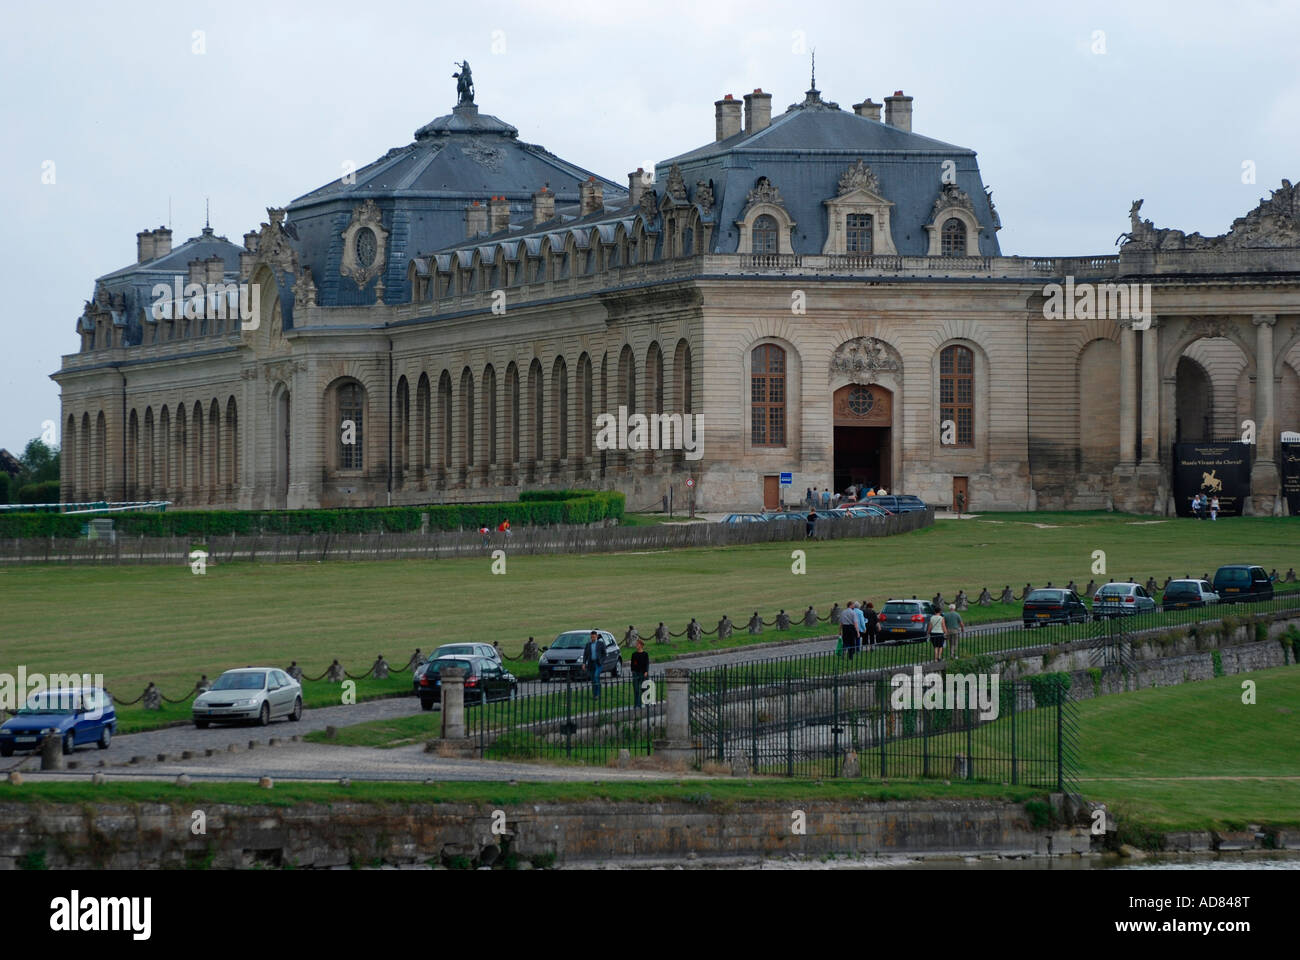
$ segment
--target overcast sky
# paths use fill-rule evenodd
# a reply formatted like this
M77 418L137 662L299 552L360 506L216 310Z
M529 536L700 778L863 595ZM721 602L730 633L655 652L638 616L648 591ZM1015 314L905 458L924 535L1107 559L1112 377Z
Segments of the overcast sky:
M1300 2L1085 2L1070 4L980 2L807 3L554 0L547 3L228 0L212 2L122 0L114 3L7 4L2 58L4 150L0 151L5 228L0 240L5 298L0 385L0 445L18 454L46 420L59 421L58 390L48 377L79 344L73 325L98 276L134 262L136 231L171 222L176 245L201 231L208 197L214 229L237 243L276 207L411 140L415 128L449 111L455 100L454 60L471 60L479 108L517 126L521 138L613 179L713 140L715 99L760 87L774 94L774 114L800 99L808 85L808 49L816 48L818 88L843 107L901 89L914 97L914 131L975 150L1004 225L999 237L1004 255L1112 254L1134 198L1146 198L1142 215L1160 225L1218 235L1284 179L1300 180L1300 72L1295 68ZM1242 182L1246 162L1254 163L1255 182Z

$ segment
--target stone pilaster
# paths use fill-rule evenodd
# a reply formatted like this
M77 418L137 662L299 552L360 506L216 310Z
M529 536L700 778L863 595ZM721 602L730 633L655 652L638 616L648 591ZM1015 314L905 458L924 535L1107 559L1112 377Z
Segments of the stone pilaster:
M1275 397L1273 332L1277 317L1271 314L1256 314L1251 318L1256 330L1256 386L1255 409L1256 433L1256 458L1251 473L1252 512L1264 515L1273 515L1279 512L1280 479L1276 461L1276 438L1277 434Z

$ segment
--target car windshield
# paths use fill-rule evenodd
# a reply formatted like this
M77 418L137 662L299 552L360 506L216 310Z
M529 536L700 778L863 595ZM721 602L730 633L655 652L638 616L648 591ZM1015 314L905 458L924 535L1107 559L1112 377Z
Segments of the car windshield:
M1237 568L1235 569L1226 569L1220 570L1216 576L1217 580L1233 583L1240 582L1244 582L1249 580L1249 572L1245 569Z
M435 661L430 668L431 672L438 673L442 669L446 667L458 668L464 670L468 673L472 673L473 669L470 661L461 659L447 659Z
M919 611L920 608L919 603L911 602L898 602L890 601L884 605L883 612L887 614L911 614Z
M473 646L468 644L452 644L440 647L435 651L432 659L437 659L444 656L468 656L474 654Z
M570 632L559 635L551 645L552 649L576 649L584 647L590 639L590 633L574 632Z
M266 684L266 674L262 672L230 672L221 675L212 686L211 690L251 690L264 688Z
M18 711L20 715L45 714L50 715L65 715L74 713L81 699L80 693L63 690L34 694L29 697L24 707Z
M1027 602L1040 602L1047 601L1058 602L1062 600L1064 595L1063 591L1055 590L1044 590L1032 591L1027 598Z

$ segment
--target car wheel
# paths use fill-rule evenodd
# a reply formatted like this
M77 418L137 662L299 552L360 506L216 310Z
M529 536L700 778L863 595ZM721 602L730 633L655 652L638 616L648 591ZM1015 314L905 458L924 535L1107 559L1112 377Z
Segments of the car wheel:
M261 707L258 719L258 724L264 727L269 725L271 717L271 715L269 703L264 701Z
M199 729L206 729L210 726L210 721L205 719L195 719L194 722L195 727Z
M75 741L73 731L69 731L63 738L62 749L63 754L68 755L72 754L75 749Z
M97 747L102 750L106 750L110 747L112 738L112 730L110 726L105 726L97 743Z
M434 705L432 699L420 699L421 708L425 711L432 711Z
M550 676L539 673L537 680L542 683L546 683L550 681Z
M14 746L11 744L0 746L0 756L7 757L13 756L14 752Z
M295 702L293 711L289 717L290 720L296 722L301 720L303 711L303 707L301 697L295 699Z

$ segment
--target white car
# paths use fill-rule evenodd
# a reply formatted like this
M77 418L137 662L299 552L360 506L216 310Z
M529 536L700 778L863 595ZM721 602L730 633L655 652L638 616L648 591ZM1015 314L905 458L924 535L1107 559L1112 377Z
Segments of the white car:
M1163 594L1163 609L1167 611L1180 608L1199 607L1220 603L1220 598L1208 581L1193 579L1171 580Z
M294 721L302 719L302 686L277 667L250 667L226 671L218 678L209 690L197 696L191 708L195 726L201 729L214 722L253 721L265 726L279 716Z

